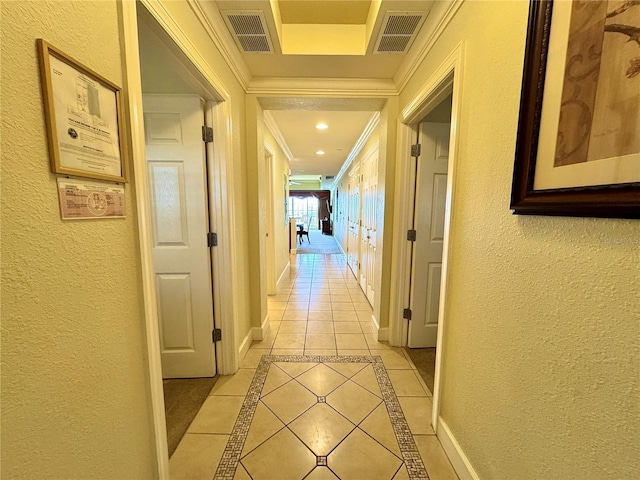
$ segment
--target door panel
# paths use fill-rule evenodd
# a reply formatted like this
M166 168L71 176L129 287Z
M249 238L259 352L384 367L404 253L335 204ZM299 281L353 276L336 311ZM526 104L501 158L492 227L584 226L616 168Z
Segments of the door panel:
M374 282L376 266L375 261L376 256L377 226L377 192L378 170L378 152L376 151L363 162L363 183L362 218L362 264L360 280L361 287L372 307L374 303Z
M447 180L449 133L451 124L431 123L421 123L420 128L420 142L422 146L421 156L417 159L415 223L416 237L414 244L414 263L412 269L413 274L411 298L412 319L409 323L409 347L432 347L436 345L438 323L442 262L442 257Z
M159 315L161 351L195 351L193 320L192 312L193 308L191 300L192 295L190 278L190 274L157 274L156 283L159 302Z
M215 352L212 340L213 318L212 284L210 250L207 245L208 215L205 145L202 139L201 128L205 120L202 101L198 96L144 95L144 108L146 148L151 194L153 234L153 261L156 278L163 378L207 377L215 375Z
M360 170L359 167L351 173L349 185L348 225L349 231L348 230L347 261L355 277L358 278L359 265L360 261Z

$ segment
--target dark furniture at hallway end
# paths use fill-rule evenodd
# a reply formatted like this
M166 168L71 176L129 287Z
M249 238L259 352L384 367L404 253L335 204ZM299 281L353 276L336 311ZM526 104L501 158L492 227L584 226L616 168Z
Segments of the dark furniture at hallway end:
M310 243L308 230L305 230L304 224L299 224L297 225L298 229L298 233L297 231L299 243L302 244L303 240L303 236L307 236L307 241Z
M332 221L328 219L325 219L321 221L322 227L322 234L332 235Z

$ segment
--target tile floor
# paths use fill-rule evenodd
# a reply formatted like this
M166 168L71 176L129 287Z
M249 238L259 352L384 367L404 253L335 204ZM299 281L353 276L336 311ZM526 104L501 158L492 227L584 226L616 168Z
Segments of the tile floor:
M170 460L171 479L293 479L392 480L425 478L424 469L431 480L449 480L457 477L430 426L431 406L430 394L405 351L376 340L371 322L372 309L346 264L343 255L292 255L290 273L277 295L269 298L270 332L265 340L253 344L236 375L223 377L216 384Z

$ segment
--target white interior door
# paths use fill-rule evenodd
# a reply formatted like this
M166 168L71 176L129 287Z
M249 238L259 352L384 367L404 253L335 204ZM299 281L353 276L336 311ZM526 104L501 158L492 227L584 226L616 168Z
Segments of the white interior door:
M347 262L356 278L358 278L360 247L360 172L359 167L350 174L348 201L348 232L347 255Z
M201 130L204 123L203 101L196 95L144 95L144 113L146 152L150 179L153 231L153 259L156 278L163 378L207 377L215 375L215 352L212 340L213 318L212 283L210 252L207 244L208 222L208 211L205 146Z
M367 219L370 208L369 175L369 165L364 162L361 166L362 174L360 188L361 196L359 217L361 226L360 233L360 243L359 248L360 256L359 283L362 290L366 293L366 283L367 267L369 266L368 257L368 224Z
M411 299L412 318L409 324L408 347L432 347L436 345L438 323L441 276L448 160L450 123L421 123L420 131L421 156L417 159L415 224L416 236L414 247L414 257Z
M362 231L363 241L363 249L367 253L362 257L362 262L364 266L364 273L362 276L361 286L372 307L374 303L374 282L376 266L375 262L377 243L377 198L378 168L378 153L377 151L367 158L363 165L364 169L363 178L363 198L362 219L363 227Z

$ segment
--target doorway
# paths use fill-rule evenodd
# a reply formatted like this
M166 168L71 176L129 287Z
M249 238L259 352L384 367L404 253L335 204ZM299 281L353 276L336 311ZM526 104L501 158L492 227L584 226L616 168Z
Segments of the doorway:
M452 95L449 95L427 115L419 125L416 140L421 147L419 156L415 158L413 229L417 233L411 246L412 252L410 300L411 319L408 330L407 351L429 389L433 392L434 386L436 348L440 300L445 208L446 201L450 136Z
M453 234L451 220L455 205L456 171L463 71L464 45L458 45L434 72L414 98L409 100L399 119L398 140L398 160L396 170L396 182L393 256L396 260L392 266L391 307L389 337L391 345L406 347L409 341L409 330L413 315L411 294L414 290L412 268L415 263L412 238L414 222L414 201L416 174L415 157L420 155L413 146L418 138L421 124L446 99L450 98L450 109L446 118L450 121L444 209L441 232L442 256L439 279L438 316L436 332L435 366L433 375L433 405L431 421L435 433L439 434L439 428L443 350L447 316L450 243ZM428 268L418 265L427 274ZM421 234L416 231L416 239ZM425 294L421 301L426 301Z
M234 330L228 326L234 323L233 295L225 295L227 289L232 289L234 275L225 259L232 258L233 242L226 239L233 236L227 211L230 193L220 187L221 179L227 177L225 158L228 140L221 131L228 108L207 75L185 54L186 48L158 22L160 14L151 7L137 2L123 6L130 109L140 121L132 124L133 159L140 233L148 353L158 469L163 479L168 475L168 459L211 389L220 366L227 371L235 369ZM217 138L215 148L207 141L203 125L214 128ZM219 248L209 248L210 232L218 233L223 245ZM214 343L216 326L228 331L224 342ZM212 280L222 277L232 279L225 284ZM224 319L223 325L214 325L214 319Z

